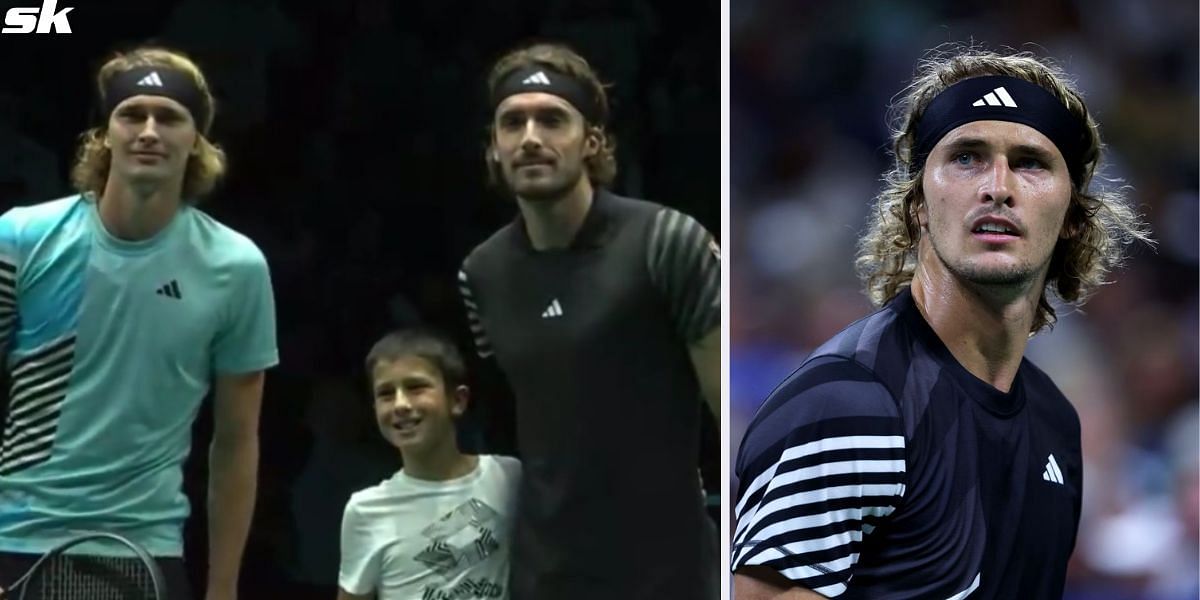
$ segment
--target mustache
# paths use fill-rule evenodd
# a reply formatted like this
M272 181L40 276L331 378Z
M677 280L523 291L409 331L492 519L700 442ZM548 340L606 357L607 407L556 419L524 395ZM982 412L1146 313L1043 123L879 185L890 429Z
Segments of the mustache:
M1010 222L1022 232L1026 230L1022 221L1006 207L983 206L968 213L966 220L969 224L984 217L994 217L1003 219Z

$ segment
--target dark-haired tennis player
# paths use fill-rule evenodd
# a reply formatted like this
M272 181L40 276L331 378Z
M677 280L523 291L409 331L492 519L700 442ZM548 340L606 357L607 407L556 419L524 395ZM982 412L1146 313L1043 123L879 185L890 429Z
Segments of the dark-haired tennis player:
M519 216L472 251L458 275L479 354L494 359L512 387L516 404L517 443L524 467L512 560L512 599L669 599L706 600L718 596L716 533L706 512L696 470L704 399L719 416L720 378L720 267L714 238L690 216L654 203L621 197L605 189L615 176L614 140L605 127L609 106L604 88L585 59L561 45L540 44L515 50L498 60L488 80L493 112L486 160L494 181L515 195Z
M14 208L0 217L0 337L12 386L0 447L0 581L12 581L40 554L81 530L101 530L129 537L162 561L174 598L189 598L182 563L182 529L190 508L182 489L181 465L191 449L190 430L206 392L215 387L214 424L208 496L209 549L206 597L211 600L236 598L238 569L253 512L258 458L257 429L265 369L277 363L273 295L266 261L254 243L194 207L224 172L224 154L205 138L213 119L213 100L199 68L184 56L166 49L143 48L113 57L96 75L104 121L85 134L72 177L80 194L33 206ZM114 569L140 568L123 548L91 544L74 550ZM106 592L92 590L75 597L101 600ZM64 571L79 563L64 561Z

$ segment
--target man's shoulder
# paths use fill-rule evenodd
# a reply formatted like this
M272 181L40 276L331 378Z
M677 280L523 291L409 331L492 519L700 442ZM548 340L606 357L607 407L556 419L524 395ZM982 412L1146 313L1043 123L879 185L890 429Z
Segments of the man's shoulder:
M665 209L679 212L660 203L651 200L619 195L605 189L602 193L605 201L612 211L621 216L638 216L653 215Z
M893 392L875 372L851 356L824 353L809 357L771 392L761 407L756 422L770 414L773 420L786 415L786 420L793 423L814 422L828 419L895 415L897 400Z
M1077 432L1080 428L1078 413L1075 407L1048 374L1029 359L1024 357L1021 365L1022 375L1025 379L1025 390L1031 402L1053 416L1052 418L1064 425L1072 425Z
M79 193L73 195L29 205L17 206L10 209L0 216L0 222L10 230L28 233L34 233L45 229L42 225L53 225L70 218L79 218L85 215L83 209L87 203Z
M618 195L606 190L603 193L603 209L607 218L614 227L631 233L634 239L649 239L654 236L647 235L651 229L662 229L669 238L672 232L687 231L687 227L680 227L679 224L694 222L694 218L681 210L650 200Z
M907 361L911 347L897 336L903 336L903 321L893 306L887 305L851 323L816 348L805 362L821 364L840 361L853 364L874 375L880 375L890 363Z
M831 420L867 418L894 418L900 414L900 391L890 375L888 367L906 360L902 352L895 349L896 327L895 314L885 309L881 309L849 325L816 349L770 393L760 407L752 425L773 430L786 423L784 429Z
M519 233L515 230L519 225L515 222L510 222L503 226L473 248L462 262L462 270L469 274L485 268L493 261L503 260L510 256L517 248L513 237Z
M189 207L189 214L192 224L192 243L215 261L239 266L256 267L267 265L265 255L256 243L248 236L197 208Z

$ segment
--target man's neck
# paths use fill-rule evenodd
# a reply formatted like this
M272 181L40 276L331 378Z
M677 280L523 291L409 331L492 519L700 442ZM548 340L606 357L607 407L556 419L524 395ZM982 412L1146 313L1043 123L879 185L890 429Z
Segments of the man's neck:
M478 463L478 456L461 453L454 438L444 443L418 451L412 450L402 453L405 473L416 479L432 481L444 481L458 478L464 476L472 471Z
M133 185L110 176L98 204L99 216L106 230L114 237L128 241L144 240L153 237L168 225L182 204L179 186L160 186L154 187Z
M567 248L571 244L585 220L593 201L593 189L588 178L583 175L577 184L560 197L537 200L526 200L518 197L518 205L522 214L527 234L533 247L538 251Z
M952 274L927 246L923 243L911 286L914 302L926 320L954 357L972 374L1003 392L1009 391L1018 371L1028 340L1044 281L1044 275L1027 285L1016 289L973 285Z

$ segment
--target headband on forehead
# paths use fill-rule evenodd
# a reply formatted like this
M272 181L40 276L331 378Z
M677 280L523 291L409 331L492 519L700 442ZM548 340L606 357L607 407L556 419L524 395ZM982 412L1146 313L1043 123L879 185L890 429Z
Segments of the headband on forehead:
M103 94L105 116L106 120L121 102L131 97L139 95L152 95L166 97L179 102L190 112L198 130L204 128L207 121L208 115L204 108L203 95L187 72L167 67L156 66L152 67L144 66L134 68L117 74L107 82Z
M590 124L601 125L604 116L599 100L585 83L571 76L552 69L544 65L535 65L516 69L503 78L496 87L492 97L493 113L505 99L515 94L537 92L550 94L560 97L574 106Z
M985 76L966 79L952 85L940 93L930 102L917 126L913 158L913 166L921 166L937 143L952 130L967 123L984 120L1000 120L1028 125L1045 135L1062 153L1074 182L1078 183L1083 170L1083 156L1088 146L1086 124L1071 113L1062 102L1042 87L1022 79L1005 76Z

